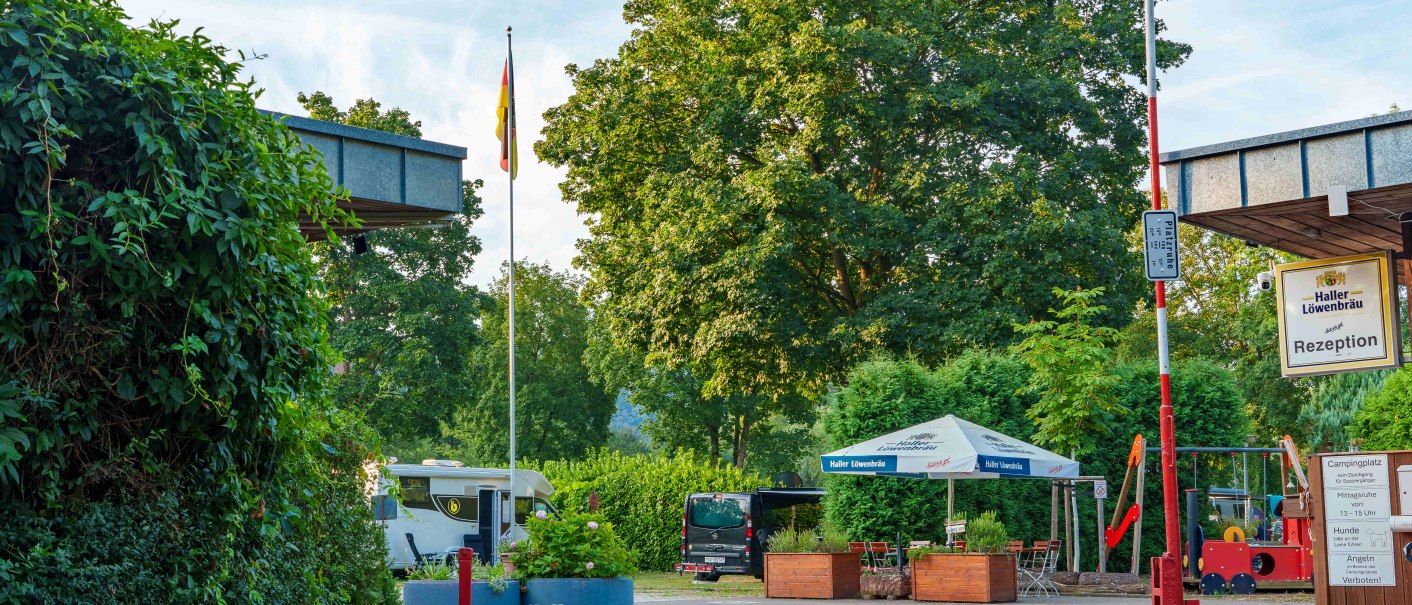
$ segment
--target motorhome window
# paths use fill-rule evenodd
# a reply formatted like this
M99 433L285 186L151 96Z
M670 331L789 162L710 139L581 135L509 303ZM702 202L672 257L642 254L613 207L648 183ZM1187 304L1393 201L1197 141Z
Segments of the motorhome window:
M429 482L431 478L423 477L399 477L400 492L399 497L402 505L408 508L435 510L430 493Z
M378 495L373 498L372 503L375 520L389 520L397 518L397 503L394 499L387 495Z
M691 499L691 526L707 529L721 529L739 527L745 524L747 501L729 498L700 497Z
M530 512L537 513L542 511L550 515L554 515L555 511L545 500L537 498L531 499L516 499L516 515L517 523L524 525Z

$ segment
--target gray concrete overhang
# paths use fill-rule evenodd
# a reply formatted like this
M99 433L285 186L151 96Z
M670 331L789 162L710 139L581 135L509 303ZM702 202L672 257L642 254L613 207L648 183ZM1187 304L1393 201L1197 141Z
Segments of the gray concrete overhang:
M333 229L341 235L353 234L382 228L425 226L443 221L462 211L462 162L467 156L466 148L416 138L268 111L266 113L283 122L304 142L322 154L326 170L335 183L348 191L350 197L342 206L352 211L362 222L361 226L335 225ZM316 222L301 220L300 229L311 241L325 239L324 231Z
M1159 158L1166 175L1169 206L1177 210L1183 221L1262 245L1311 258L1324 258L1386 250L1397 251L1402 282L1407 285L1411 263L1405 253L1402 222L1412 219L1412 192L1412 110L1166 153ZM1330 187L1347 190L1347 214L1330 210Z

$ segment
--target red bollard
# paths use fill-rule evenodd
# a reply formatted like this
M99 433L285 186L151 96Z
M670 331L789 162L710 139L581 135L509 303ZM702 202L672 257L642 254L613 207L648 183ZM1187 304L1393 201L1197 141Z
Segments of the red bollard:
M458 593L458 601L459 605L471 605L472 601L472 580L473 568L475 556L472 548L461 548L458 552L458 578L459 582Z

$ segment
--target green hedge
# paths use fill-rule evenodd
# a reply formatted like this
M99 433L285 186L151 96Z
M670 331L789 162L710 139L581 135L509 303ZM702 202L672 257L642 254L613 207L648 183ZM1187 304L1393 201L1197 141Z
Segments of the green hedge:
M642 570L665 571L680 561L680 536L684 502L688 494L702 492L747 492L770 485L767 480L733 467L715 468L687 451L674 456L646 455L627 455L600 449L582 461L544 463L540 469L558 490L551 500L560 511L579 512L587 510L590 494L596 492L599 497L599 512L613 524L617 533L634 553Z
M1028 378L1028 368L1009 355L972 351L933 371L909 361L874 361L861 364L850 373L846 387L834 395L824 420L831 448L842 447L950 414L1027 441L1035 430L1023 413L1034 402L1031 396L1017 394ZM892 540L900 531L904 540L945 539L940 526L946 512L946 482L882 477L829 475L826 505L828 517L856 540ZM1229 371L1205 360L1174 364L1173 374L1174 406L1178 420L1177 441L1182 446L1242 446L1248 427L1244 407ZM1097 452L1080 460L1082 474L1107 476L1113 504L1123 479L1127 455L1134 435L1140 432L1157 444L1158 384L1155 362L1120 366L1119 402L1130 411L1114 419ZM1048 539L1050 527L1051 496L1049 482L1040 480L1001 479L956 481L956 512L974 515L994 509L1014 539ZM1156 455L1149 457L1143 556L1155 555L1162 546L1161 483ZM1096 568L1095 503L1086 492L1079 498L1084 569ZM1223 487L1229 483L1230 461L1214 457L1199 460L1203 488L1214 480ZM1109 561L1109 570L1126 571L1129 565L1131 542L1124 540ZM1182 462L1181 488L1191 487L1189 459ZM1251 475L1252 491L1260 490L1259 475ZM1259 458L1252 461L1252 468L1259 470Z

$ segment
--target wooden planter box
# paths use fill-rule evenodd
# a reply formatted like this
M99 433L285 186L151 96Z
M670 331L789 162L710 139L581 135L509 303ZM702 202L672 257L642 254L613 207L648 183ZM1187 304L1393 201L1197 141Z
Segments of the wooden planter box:
M912 598L917 601L986 602L1012 602L1017 600L1016 562L1009 554L941 553L928 555L912 562Z
M889 599L905 598L911 594L911 581L909 576L893 571L881 573L865 574L860 577L861 593L865 598L876 597L885 597Z
M854 597L860 593L861 557L860 553L765 553L765 597L837 599Z

